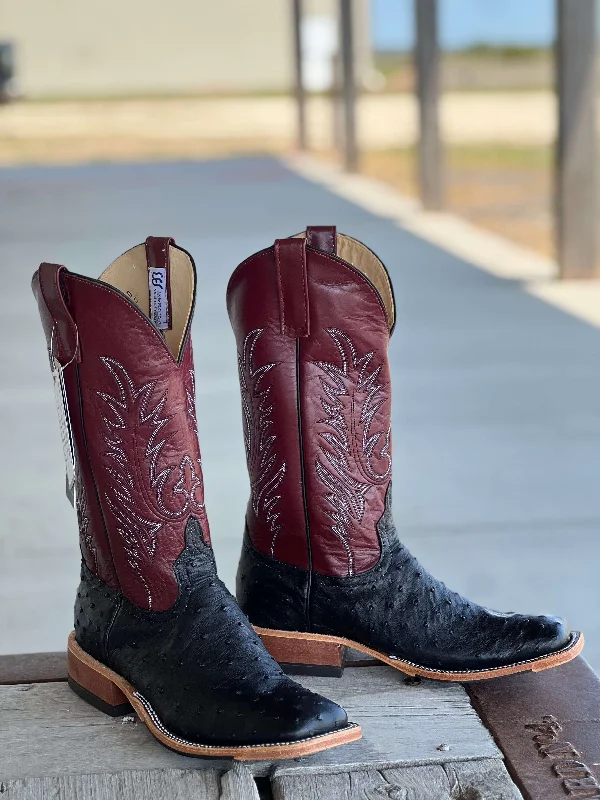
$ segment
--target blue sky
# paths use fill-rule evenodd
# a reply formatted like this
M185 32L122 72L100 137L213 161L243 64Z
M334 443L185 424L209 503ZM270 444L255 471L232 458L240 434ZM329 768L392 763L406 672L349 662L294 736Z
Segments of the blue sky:
M442 46L448 49L462 48L476 43L533 45L538 46L550 45L554 36L554 0L438 0L440 9L440 34ZM373 41L376 50L409 50L413 43L413 0L372 0Z

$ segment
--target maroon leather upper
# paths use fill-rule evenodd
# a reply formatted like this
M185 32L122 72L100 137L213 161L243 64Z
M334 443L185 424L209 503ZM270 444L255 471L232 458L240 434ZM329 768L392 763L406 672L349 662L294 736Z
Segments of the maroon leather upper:
M39 306L49 348L56 338L51 331L61 329L60 316L67 312L73 322L80 360L69 363L68 352L63 352L64 375L76 451L76 492L82 554L89 569L111 587L122 591L129 600L143 608L159 611L167 609L176 601L179 592L172 565L184 548L185 525L191 514L200 520L207 542L210 533L204 505L203 482L195 412L193 355L189 331L178 362L172 355L161 335L142 311L122 293L106 284L77 275L57 265L42 264L31 283ZM68 342L74 341L70 325ZM49 297L48 287L56 287Z
M304 569L335 577L359 573L377 564L381 551L376 526L384 511L385 495L391 476L390 428L391 398L387 352L389 329L384 305L376 289L362 273L335 255L335 229L317 229L316 241L331 250L327 253L310 246L316 235L308 228L308 237L283 240L244 261L232 275L227 292L228 313L237 339L245 440L251 488L246 520L252 542L261 552Z

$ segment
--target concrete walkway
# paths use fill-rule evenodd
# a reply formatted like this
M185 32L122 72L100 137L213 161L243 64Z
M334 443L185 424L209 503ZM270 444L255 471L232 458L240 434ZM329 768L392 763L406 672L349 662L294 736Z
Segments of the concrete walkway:
M454 588L497 609L560 613L586 632L588 661L600 670L600 639L598 569L600 550L600 330L533 296L520 281L491 274L382 215L365 210L267 158L216 162L17 169L0 171L0 271L2 282L0 420L0 504L3 511L0 538L0 653L62 649L72 622L72 602L79 575L75 517L64 496L62 457L41 327L29 286L30 276L41 260L56 261L95 277L113 258L151 233L172 236L195 255L199 273L199 297L194 328L199 421L208 507L221 575L232 587L247 495L234 344L224 306L225 285L232 270L245 256L310 223L331 223L371 245L390 269L398 301L398 323L391 347L394 387L394 503L397 522L405 541L428 568Z

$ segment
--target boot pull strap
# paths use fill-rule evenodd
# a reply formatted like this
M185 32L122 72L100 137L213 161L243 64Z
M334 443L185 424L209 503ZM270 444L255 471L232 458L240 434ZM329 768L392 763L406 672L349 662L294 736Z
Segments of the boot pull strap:
M69 272L64 266L50 263L42 263L33 277L32 288L37 299L50 353L63 367L72 361L81 362L81 356L77 326L66 304L60 282L62 273Z
M149 299L149 317L159 330L172 329L171 280L170 257L169 246L176 243L171 237L155 237L151 236L146 239L145 245L148 273Z
M308 245L324 252L337 255L337 243L336 226L307 226L306 233L306 237Z
M275 255L280 317L280 329L282 334L297 338L309 336L310 332L308 286L306 256L306 238L286 238L275 241L274 249Z

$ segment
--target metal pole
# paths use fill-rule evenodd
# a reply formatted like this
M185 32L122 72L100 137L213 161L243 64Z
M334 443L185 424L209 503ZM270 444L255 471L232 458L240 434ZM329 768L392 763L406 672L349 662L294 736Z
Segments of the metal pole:
M444 203L443 149L440 137L439 122L440 71L437 26L437 0L414 0L416 24L415 65L416 70L419 113L418 169L421 199L424 207L431 210L443 208Z
M304 86L303 69L302 38L301 32L302 14L303 16L302 0L293 0L294 53L295 69L295 93L297 108L298 134L298 146L300 150L307 150L306 114L306 94Z
M342 73L343 134L343 145L344 165L346 170L352 172L356 171L358 164L358 156L356 136L356 88L355 83L352 0L340 0L340 26Z
M596 0L557 0L556 84L558 96L558 135L555 154L556 222L557 253L561 278L590 278L598 275L596 268L596 128L595 110L596 78L596 23L595 14Z

